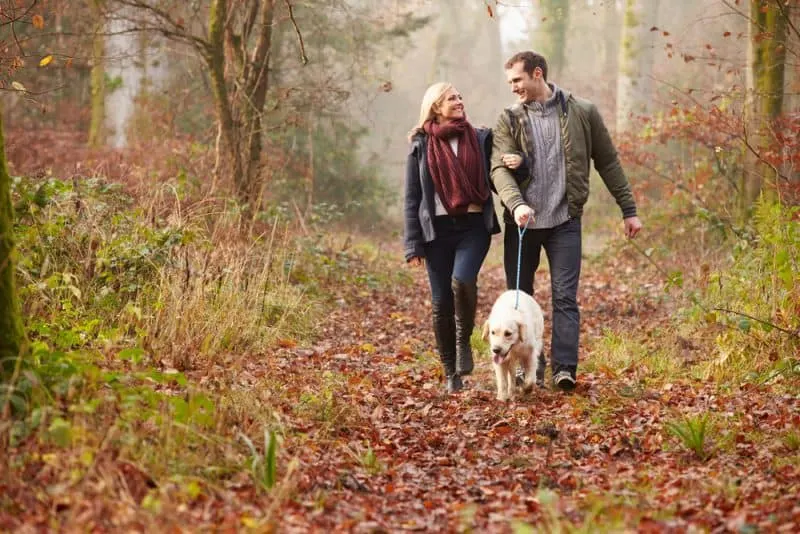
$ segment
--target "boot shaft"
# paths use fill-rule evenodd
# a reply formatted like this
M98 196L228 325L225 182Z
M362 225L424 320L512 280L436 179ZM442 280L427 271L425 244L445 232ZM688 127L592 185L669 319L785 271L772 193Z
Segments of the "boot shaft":
M477 286L476 282L466 283L453 278L452 285L454 300L456 331L456 370L459 375L470 375L474 367L472 351L470 340L474 327L477 299Z
M445 313L434 307L432 316L434 334L440 359L444 368L446 377L456 374L456 330L455 319L453 315Z

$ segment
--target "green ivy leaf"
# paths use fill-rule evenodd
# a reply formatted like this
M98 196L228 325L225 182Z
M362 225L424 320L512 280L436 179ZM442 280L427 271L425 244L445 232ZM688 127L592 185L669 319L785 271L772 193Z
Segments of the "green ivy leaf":
M122 360L130 360L132 363L137 364L141 362L145 354L144 349L137 347L123 349L119 352L118 357Z
M60 447L67 447L71 445L72 439L72 431L71 424L67 421L61 418L55 418L48 428L48 439Z

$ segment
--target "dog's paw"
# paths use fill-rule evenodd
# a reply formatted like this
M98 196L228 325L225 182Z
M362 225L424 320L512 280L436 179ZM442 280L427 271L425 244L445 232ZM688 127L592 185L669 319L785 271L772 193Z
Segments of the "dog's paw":
M499 394L496 396L496 400L503 402L505 402L509 400L509 398L508 396L500 395Z

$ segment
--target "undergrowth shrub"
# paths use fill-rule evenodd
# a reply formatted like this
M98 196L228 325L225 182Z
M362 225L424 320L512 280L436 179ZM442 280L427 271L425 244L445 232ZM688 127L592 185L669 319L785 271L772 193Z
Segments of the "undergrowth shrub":
M656 337L644 331L637 334L609 329L592 350L596 353L590 365L597 368L609 367L617 372L646 366L652 377L670 381L675 374L684 372L695 378L737 383L750 382L781 384L788 388L795 387L800 379L800 262L800 208L762 199L756 204L752 222L733 231L723 231L713 222L702 218L696 213L680 225L672 225L657 212L651 220L654 227L644 246L632 244L624 250L624 254L635 254L643 265L649 264L658 275L664 288L665 299L657 305L659 309L670 310L670 319ZM610 246L599 259L614 266L618 250Z
M40 455L68 449L84 463L82 477L102 448L139 464L155 479L172 475L213 479L253 470L252 454L243 435L256 444L266 424L275 425L271 395L256 398L241 390L213 385L228 384L228 356L267 355L279 340L292 344L313 338L321 305L330 297L326 287L344 283L367 287L395 281L390 275L371 273L381 257L380 250L362 249L348 241L339 245L313 227L306 237L297 237L281 210L261 213L247 221L238 206L213 199L189 201L167 183L154 190L144 205L115 186L93 178L35 180L23 176L14 180L12 196L16 210L16 234L20 260L17 266L20 293L32 349L16 379L0 388L0 412L14 414L12 419L0 421L0 448L30 446ZM327 428L347 427L353 417L335 394L341 388L332 382L317 396L306 396L298 409ZM202 387L189 381L181 370L194 368L200 363L212 363L218 374ZM269 466L258 479L282 488L275 474L291 471L275 465L276 454L265 451ZM244 398L248 399L247 409L230 409ZM253 408L264 412L263 420L253 417ZM19 467L29 460L18 458Z
M739 240L733 250L731 260L727 267L709 273L702 293L698 296L693 315L698 321L724 327L716 337L717 355L707 368L707 373L719 379L774 380L800 376L800 361L797 355L800 349L800 224L797 217L800 208L788 207L761 199L756 206L753 218L752 240Z
M189 355L211 356L227 351L264 351L279 336L305 338L312 332L307 312L315 300L302 298L307 289L290 276L297 250L286 225L278 235L280 220L275 218L269 240L244 239L239 236L241 213L209 203L200 209L186 210L179 205L137 208L119 188L95 179L77 179L67 182L50 178L41 184L25 179L17 179L15 190L21 295L30 335L57 350L96 349L115 351L137 346L165 357L178 355L181 368L190 365Z
M688 322L681 335L704 344L712 361L702 363L693 375L733 381L779 381L788 377L798 379L800 330L800 234L798 230L798 208L784 192L781 201L775 200L777 185L765 180L765 194L751 209L745 210L742 194L747 147L742 147L742 125L736 102L725 97L710 107L675 103L670 111L658 114L642 125L642 130L621 136L618 145L625 167L644 209L646 219L645 246L633 242L626 248L644 256L661 277L666 291L674 295L683 308L674 315L676 326ZM781 149L762 154L765 158L792 155L791 146L785 144ZM787 161L769 159L778 168Z
M677 356L683 367L695 378L713 378L721 382L765 382L797 385L800 373L800 276L800 233L798 229L798 207L773 199L769 191L754 205L750 219L744 216L738 186L744 172L740 139L725 132L733 123L728 109L717 109L707 112L683 108L652 122L637 138L624 138L618 147L644 207L645 231L641 238L619 247L609 247L599 259L613 266L618 255L633 256L657 273L664 287L665 300L657 307L669 309L672 319L662 341L664 357ZM624 356L619 363L626 367L628 354L607 345L606 353ZM626 345L639 343L626 333ZM666 376L667 368L656 372Z
M294 283L290 277L295 254L287 242L284 246L271 246L264 251L255 248L243 251L241 246L218 245L212 250L193 250L185 252L185 266L180 269L163 269L159 274L157 300L149 309L145 321L151 348L162 355L172 355L180 368L190 366L187 356L211 357L223 353L262 352L272 346L279 337L305 339L313 332L312 321L317 300L308 297L305 285Z
M30 336L61 350L97 347L107 341L124 346L137 344L136 322L131 322L139 299L147 300L151 295L159 270L174 262L176 248L191 241L191 237L180 227L147 224L131 205L131 201L119 188L96 179L62 181L52 178L40 183L24 179L16 179L14 192L17 223L15 228L20 259L17 265L21 300Z

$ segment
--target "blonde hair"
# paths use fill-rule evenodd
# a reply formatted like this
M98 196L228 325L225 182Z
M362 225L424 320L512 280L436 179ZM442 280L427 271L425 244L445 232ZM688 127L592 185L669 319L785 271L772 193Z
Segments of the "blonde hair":
M436 117L437 113L437 109L440 105L446 92L455 87L449 82L437 82L428 87L423 97L420 112L419 120L413 129L408 133L409 142L416 133L423 131L423 126L425 122Z

